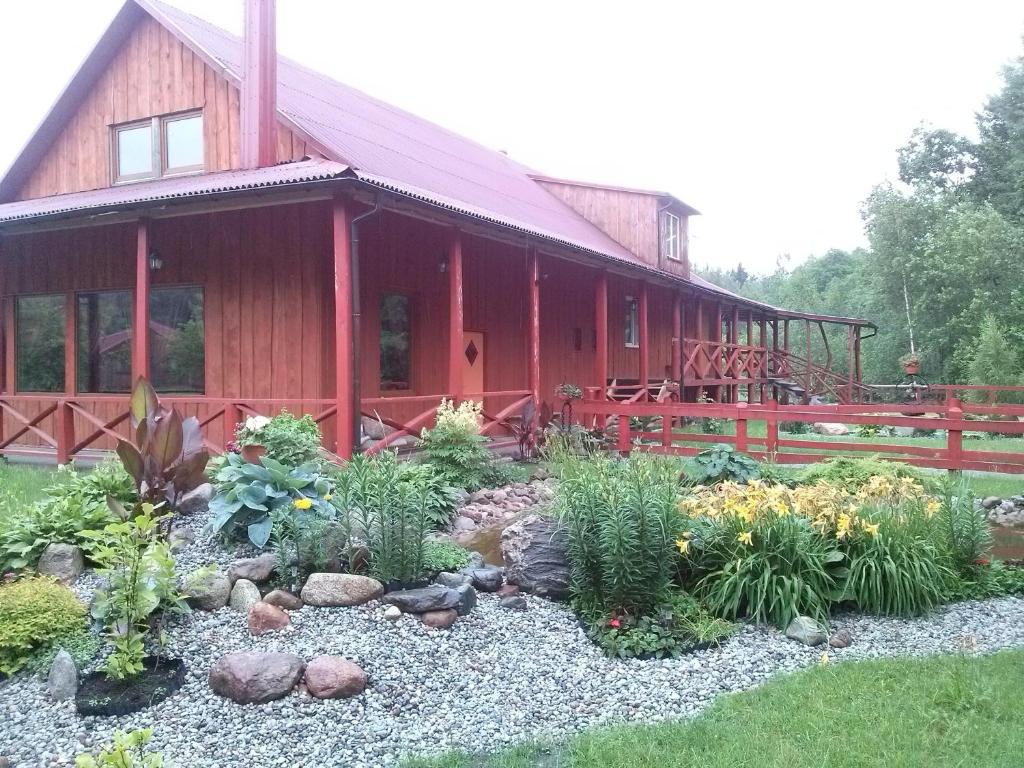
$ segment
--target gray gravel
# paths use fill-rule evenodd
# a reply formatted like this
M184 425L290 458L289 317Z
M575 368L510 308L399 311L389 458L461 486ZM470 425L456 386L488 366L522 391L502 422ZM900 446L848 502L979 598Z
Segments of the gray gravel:
M803 647L770 628L747 626L720 648L666 661L614 661L605 658L587 641L567 609L530 596L526 613L501 609L496 596L482 594L476 611L447 631L429 630L407 615L394 624L383 619L384 606L376 602L357 608L306 608L293 614L293 629L257 638L249 637L244 617L227 609L188 617L172 630L171 655L184 657L191 667L183 690L148 711L117 719L77 718L72 702L50 703L40 681L22 676L0 685L0 753L20 768L72 764L75 753L109 739L114 728L155 727L154 744L179 765L191 768L247 768L251 766L374 766L395 764L401 756L459 748L489 752L523 740L562 737L575 731L604 724L686 717L701 711L719 693L751 687L778 673L818 663L822 649ZM833 660L899 655L920 655L954 651L971 635L982 653L1024 644L1024 599L1003 598L951 606L916 621L840 615L834 625L851 630L853 646L829 652ZM351 700L320 701L297 694L267 705L241 706L214 696L206 682L207 671L220 654L243 649L278 650L296 653L307 660L321 653L340 654L360 664L370 676L366 693Z

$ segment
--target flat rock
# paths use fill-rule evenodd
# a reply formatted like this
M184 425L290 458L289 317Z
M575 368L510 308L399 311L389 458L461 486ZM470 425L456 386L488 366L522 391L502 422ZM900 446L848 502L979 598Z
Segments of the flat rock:
M454 624L459 615L455 609L445 609L447 610L429 611L421 614L420 618L424 625L434 628L443 629L448 629Z
M302 608L304 604L301 598L288 591L280 589L275 589L263 597L263 602L286 610L298 610Z
M505 577L507 582L518 586L525 591L556 600L566 599L569 595L568 537L565 531L550 519L536 515L528 515L505 528L501 536L502 555L506 564Z
M477 592L471 584L464 584L454 588L459 597L459 601L455 608L459 616L469 615L476 606L477 602Z
M360 666L340 656L323 655L313 658L306 667L304 681L307 689L312 696L323 699L332 698L349 698L363 692L367 683L367 675Z
M505 584L498 589L497 594L500 597L507 597L519 595L520 591L520 587L512 584Z
M232 609L244 613L248 613L250 607L261 600L259 588L251 581L244 579L238 579L234 584L231 590L229 598L229 604Z
M175 510L176 513L181 516L202 515L208 511L210 503L215 495L215 491L213 487L210 483L203 483L182 496Z
M257 584L269 580L275 569L277 562L276 556L272 553L265 553L253 558L249 558L236 561L228 567L228 577L233 583L239 579L246 579Z
M383 597L383 585L374 579L364 576L352 574L322 573L313 573L308 578L300 593L300 597L305 604L323 607L348 606L360 605Z
M850 430L845 424L837 423L818 422L813 424L812 431L818 434L830 436L842 436L850 434Z
M300 658L292 654L269 652L238 652L222 656L212 667L209 674L209 684L215 693L238 703L263 703L282 698L290 693L302 677L304 666Z
M384 595L383 601L396 606L406 613L423 613L454 608L460 604L461 600L460 594L457 590L438 584L434 584L426 587L416 589L395 591Z
M471 518L463 515L461 515L455 519L454 528L455 531L474 531L477 527L477 522Z
M824 632L819 624L813 618L806 616L797 616L790 623L785 632L786 637L797 641L809 646L815 646L823 644L828 640L828 635Z
M502 569L495 567L475 569L471 572L472 583L473 587L482 592L495 592L502 586L503 578Z
M63 701L73 698L77 692L78 686L78 671L74 661L70 654L63 647L55 656L50 668L47 680L47 691L51 699L55 701Z
M183 581L184 590L188 597L188 602L192 607L207 611L214 611L224 607L227 603L232 592L232 585L225 573L200 569L187 574Z
M186 548L195 541L196 535L193 530L184 526L174 526L168 536L168 543L172 550L176 552Z
M283 629L291 624L290 619L287 613L279 607L259 600L251 606L248 613L248 629L252 635L257 636Z
M72 584L84 570L84 559L81 549L75 545L60 543L51 543L43 551L36 568L41 575L49 575L66 584Z
M451 588L455 588L462 585L471 583L472 577L467 573L462 573L440 572L435 579L435 583Z
M499 602L500 607L508 610L525 611L528 609L528 604L526 599L520 595L512 595L510 596L502 597Z

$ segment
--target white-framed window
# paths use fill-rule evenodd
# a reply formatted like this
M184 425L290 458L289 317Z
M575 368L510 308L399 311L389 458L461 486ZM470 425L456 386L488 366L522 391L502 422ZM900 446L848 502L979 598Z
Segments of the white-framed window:
M665 211L662 214L662 249L663 255L669 259L676 261L681 261L682 257L681 225L680 218L671 212Z
M145 120L112 127L112 176L115 184L138 181L188 173L201 172L204 168L203 120L201 111L153 117Z
M639 300L635 297L625 296L625 319L624 338L626 347L639 347Z

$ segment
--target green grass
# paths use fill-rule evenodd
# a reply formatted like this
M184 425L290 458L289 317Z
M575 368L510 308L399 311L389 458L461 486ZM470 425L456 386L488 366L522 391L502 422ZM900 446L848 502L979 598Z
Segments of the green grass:
M404 768L729 768L955 768L1009 768L1024 765L1024 709L1020 706L1019 685L1024 676L1024 651L1010 651L983 658L943 657L921 660L904 659L849 663L817 668L782 677L756 690L721 697L707 712L692 721L645 726L629 726L581 734L560 747L525 746L497 756L481 757L455 753L439 758L407 761Z
M41 498L43 488L49 485L55 476L55 469L50 467L40 467L25 465L12 465L0 459L0 514L10 511L15 511Z

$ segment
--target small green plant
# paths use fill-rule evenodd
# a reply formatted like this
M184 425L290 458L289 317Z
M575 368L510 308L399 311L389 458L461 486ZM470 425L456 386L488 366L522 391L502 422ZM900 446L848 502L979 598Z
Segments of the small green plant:
M103 645L102 638L87 629L83 624L72 631L53 640L34 653L24 669L28 672L44 678L47 675L55 657L62 649L67 651L75 663L77 669L81 670L87 667L96 659Z
M456 407L451 401L443 399L437 412L435 428L423 430L419 444L428 462L447 485L472 491L483 487L496 479L493 458L487 447L487 438L480 434L479 423L482 405L471 401L464 401Z
M103 540L95 553L102 566L99 573L107 578L107 586L97 592L92 605L92 616L107 628L108 636L114 647L103 668L109 678L123 680L142 672L145 655L145 638L151 627L151 616L161 617L169 612L184 613L188 611L184 595L178 591L173 557L169 546L160 536L158 520L153 516L154 507L144 502L133 516L107 526L103 533Z
M799 421L781 421L779 424L779 431L791 434L806 434L810 432L810 426L807 422Z
M170 768L170 763L166 761L161 753L150 750L148 746L153 734L153 728L145 728L129 732L115 731L113 742L100 748L99 752L77 755L75 762L76 768Z
M695 468L689 480L698 485L714 485L726 481L745 483L759 476L759 466L757 462L744 454L737 451L731 446L726 444L718 444L700 453L695 458Z
M443 572L457 572L468 566L471 561L470 553L465 549L453 543L445 541L428 540L423 543L422 567L424 574L429 574Z
M938 485L938 500L937 523L940 528L944 546L952 561L952 566L961 577L971 577L982 561L987 561L993 542L992 531L984 512L975 504L975 496L964 478L950 475Z
M0 673L10 676L29 663L33 655L53 642L85 628L85 608L70 589L48 577L23 577L0 586Z
M724 420L712 417L702 417L699 422L702 433L707 434L719 435L723 434L724 428ZM697 402L703 404L715 404L714 398L706 391L702 391L698 397Z
M855 432L858 437L865 438L873 438L877 437L881 434L883 427L882 425L874 424L858 424L856 428Z
M319 473L317 465L307 464L293 468L266 456L261 457L259 464L248 463L237 454L229 454L215 477L218 492L210 505L212 530L221 534L225 539L236 541L246 538L257 548L265 547L271 537L275 522L284 515L332 517L335 511L330 501L332 487L328 478Z
M284 408L280 413L272 418L257 416L250 417L236 427L235 444L238 448L249 445L261 445L266 448L266 455L285 465L296 466L318 461L322 439L321 430L311 415L307 414L301 417L296 417Z
M873 478L882 477L894 480L910 479L921 483L921 474L903 463L882 460L876 456L854 458L846 457L833 457L808 467L798 475L797 480L801 485L812 485L821 481L833 486L838 486L851 493L855 493L869 483Z

